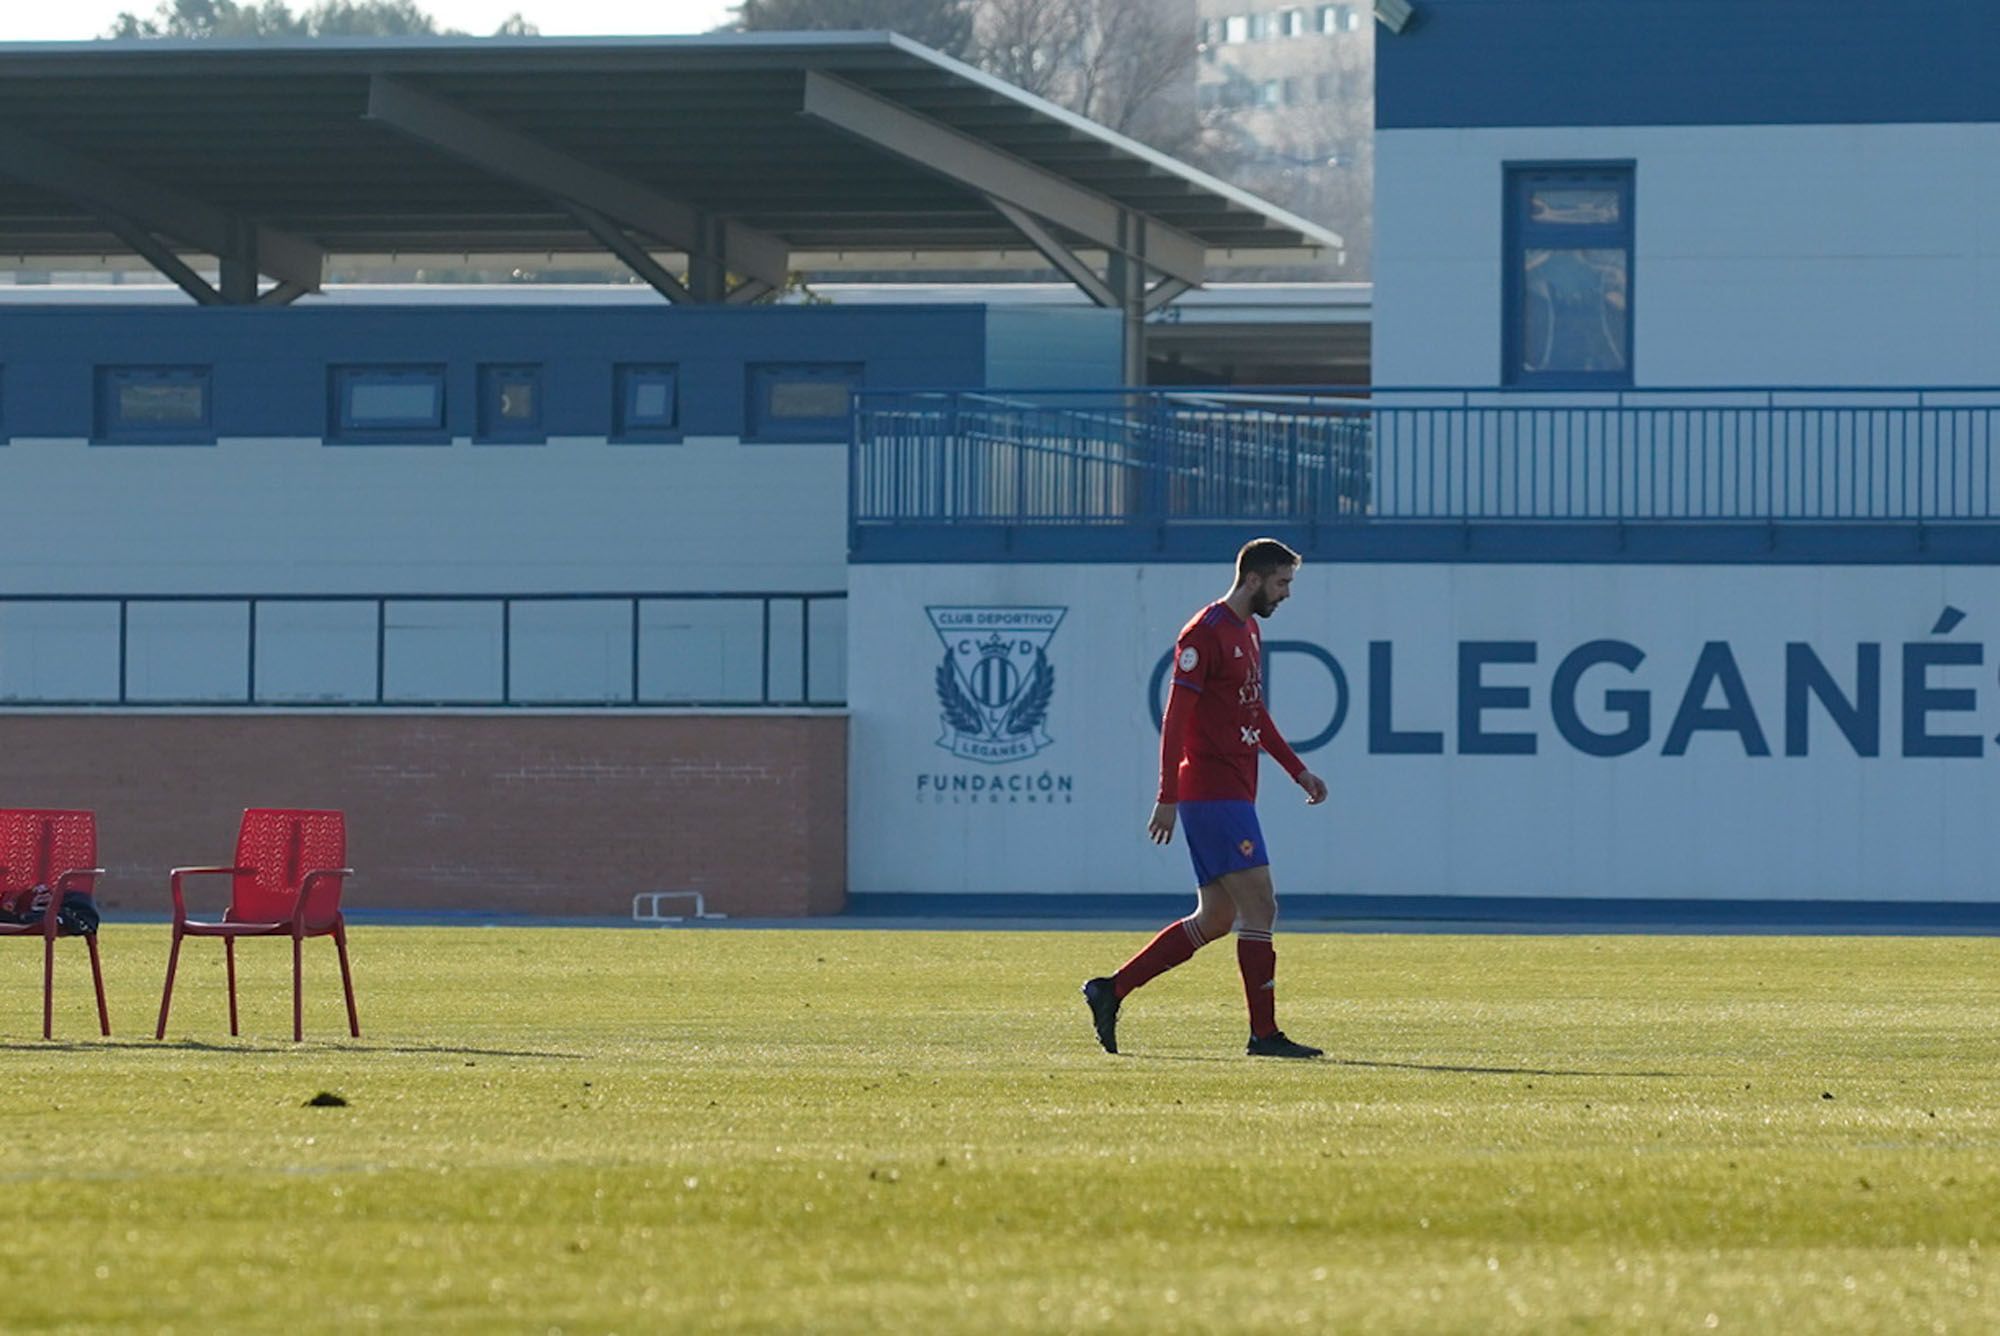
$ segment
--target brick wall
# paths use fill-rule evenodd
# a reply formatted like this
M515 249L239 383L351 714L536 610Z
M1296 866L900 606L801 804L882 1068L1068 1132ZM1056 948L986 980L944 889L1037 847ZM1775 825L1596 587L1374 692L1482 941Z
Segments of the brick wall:
M347 811L350 861L358 873L345 894L349 907L448 909L627 917L635 891L699 889L711 908L734 916L795 916L838 912L845 898L846 718L833 716L55 715L0 715L0 805L94 808L99 820L102 901L109 910L165 911L169 866L228 862L241 809L248 806L332 807ZM222 888L201 887L205 906Z

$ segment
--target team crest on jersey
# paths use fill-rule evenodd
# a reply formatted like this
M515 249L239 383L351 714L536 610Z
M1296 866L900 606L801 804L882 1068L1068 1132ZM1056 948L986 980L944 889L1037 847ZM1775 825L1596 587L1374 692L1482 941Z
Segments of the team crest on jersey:
M1068 609L1061 607L930 607L926 611L946 650L934 677L944 731L935 744L964 759L1000 764L1029 758L1052 743L1045 727L1056 676L1046 650Z

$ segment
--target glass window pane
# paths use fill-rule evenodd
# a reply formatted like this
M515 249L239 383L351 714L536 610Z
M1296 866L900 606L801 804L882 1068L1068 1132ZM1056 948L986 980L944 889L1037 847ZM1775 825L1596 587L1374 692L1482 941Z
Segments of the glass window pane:
M200 424L205 418L204 387L199 381L126 381L117 386L117 415L122 425Z
M1562 225L1617 225L1620 221L1620 197L1618 189L1610 188L1536 187L1530 191L1528 208L1530 221L1537 224Z
M498 409L502 419L518 422L532 422L536 416L536 386L532 380L502 380L498 390Z
M616 435L627 438L662 439L678 432L678 369L669 365L623 365L615 368L616 408Z
M672 412L671 385L659 380L650 380L636 386L633 397L633 414L637 423L655 423L670 422Z
M355 425L373 425L389 423L438 425L441 420L439 410L439 388L434 382L376 382L362 381L349 386L348 417Z
M845 381L817 380L776 380L769 387L769 412L771 417L781 419L840 418L848 414L850 389Z
M1530 249L1523 251L1521 371L1530 372L1621 372L1627 368L1627 257L1623 249Z

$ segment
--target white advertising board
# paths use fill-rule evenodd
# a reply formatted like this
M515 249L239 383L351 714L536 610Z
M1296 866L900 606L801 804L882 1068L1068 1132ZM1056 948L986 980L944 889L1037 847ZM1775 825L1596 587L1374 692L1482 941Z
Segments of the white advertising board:
M1995 901L2000 889L2000 569L1974 566L1308 565L1264 629L1267 697L1277 726L1332 788L1329 803L1312 809L1273 761L1264 762L1259 808L1280 893ZM853 566L850 570L850 890L866 893L1161 893L1190 888L1185 849L1151 847L1143 835L1157 780L1157 702L1171 640L1188 617L1227 588L1227 565Z

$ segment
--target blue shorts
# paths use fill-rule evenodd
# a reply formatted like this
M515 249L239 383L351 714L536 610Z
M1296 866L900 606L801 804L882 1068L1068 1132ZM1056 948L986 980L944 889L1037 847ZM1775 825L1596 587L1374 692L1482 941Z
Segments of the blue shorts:
M1225 874L1268 865L1269 860L1253 802L1246 800L1183 801L1177 808L1199 887L1213 882Z

